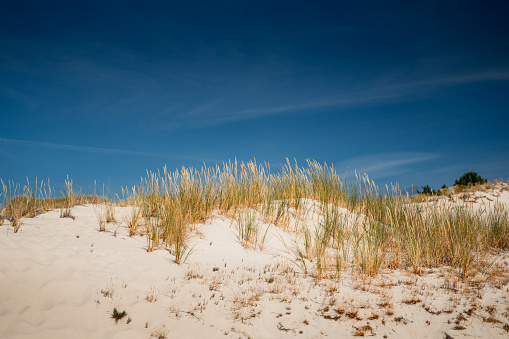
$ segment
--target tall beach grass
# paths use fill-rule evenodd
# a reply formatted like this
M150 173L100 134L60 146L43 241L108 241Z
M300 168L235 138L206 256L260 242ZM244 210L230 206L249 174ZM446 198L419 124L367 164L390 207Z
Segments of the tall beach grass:
M245 163L234 160L214 167L190 168L168 171L166 167L156 172L148 171L138 185L125 190L124 203L132 208L124 220L132 237L141 229L147 238L147 251L164 248L172 253L177 263L185 262L192 250L191 237L197 225L206 223L219 213L235 221L242 246L263 249L266 233L260 231L261 223L302 235L302 245L292 249L298 263L307 272L313 267L318 278L333 270L339 277L340 271L349 267L357 273L374 276L384 269L404 269L420 274L426 268L448 266L456 270L462 279L483 271L483 265L494 249L509 250L509 220L507 208L499 203L484 209L469 208L455 204L431 203L426 199L416 199L400 192L398 186L380 188L366 175L355 174L355 179L347 180L336 173L334 167L309 160L304 168L288 161L275 173L271 173L270 165L252 161ZM35 189L3 181L2 215L11 222L17 232L23 217L30 217L42 210L61 207L65 213L78 202L93 200L74 194L71 181L67 177L64 197L56 199L52 197L53 188L48 184L36 183ZM297 226L297 220L304 220L309 211L309 201L320 217L318 223L311 229L302 222Z

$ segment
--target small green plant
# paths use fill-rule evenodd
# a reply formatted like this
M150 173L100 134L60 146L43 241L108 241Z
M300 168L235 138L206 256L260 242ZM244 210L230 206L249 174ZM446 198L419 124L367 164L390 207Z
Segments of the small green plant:
M12 226L14 229L14 233L17 233L19 230L23 222L23 220L22 218L18 218L14 216L11 217L11 222Z
M115 209L114 205L112 201L108 201L107 203L106 201L106 222L109 223L115 223L116 221L115 213Z
M300 269L305 273L303 274L308 274L308 270L306 262L307 259L305 254L296 243L293 248L289 248L289 249L293 254L295 258L290 260Z
M27 199L23 197L16 197L10 201L6 208L6 212L13 228L14 228L14 233L18 232L25 218L26 212Z
M177 232L174 238L174 242L172 251L175 257L175 262L179 265L186 261L193 251L194 247L189 248L188 243L188 239L189 235L185 229L186 227L185 225L181 225L181 230Z
M129 236L134 236L139 225L140 225L141 219L141 211L138 206L133 206L130 211L125 220L128 227L129 232Z
M329 244L332 235L331 233L331 229L325 220L319 226L315 228L313 245L314 243L314 251L316 263L317 275L317 279L320 280L323 272L326 268L326 259L325 254Z
M64 206L60 209L60 217L63 218L70 218L74 220L75 218L71 213L71 208L74 206L75 202L75 196L73 188L73 181L69 179L68 175L65 181L65 185L63 190L62 193L64 197L65 202Z
M238 214L237 223L238 225L239 239L242 245L246 248L253 243L256 248L256 242L258 235L259 231L259 227L258 222L256 219L255 212L251 209L246 209L245 211Z
M96 215L99 225L99 230L100 232L104 232L106 229L106 214L104 205L93 205L94 211Z
M471 171L472 172L467 172L462 175L459 179L455 180L455 185L468 186L466 185L473 184L471 185L479 184L483 184L487 182L487 179L484 179L475 172Z
M281 200L278 205L278 207L276 213L274 224L277 226L282 226L285 231L289 223L289 205L287 201L288 200Z
M307 227L305 225L303 228L304 237L305 257L307 259L311 259L312 253L312 240L311 233Z
M166 201L159 206L157 213L160 217L157 227L153 224L149 231L153 240L157 238L157 242L161 238L171 254L175 256L175 262L180 265L185 262L194 248L189 248L189 242L191 230L190 220L198 218L197 216L189 216L193 213L183 205L182 200L169 196L164 197ZM155 238L154 237L154 232L156 232Z
M271 227L270 225L267 225L264 232L261 231L261 227L259 225L259 229L256 233L255 248L257 245L261 252L262 251L264 250L265 244L267 240L267 235Z
M124 201L129 207L129 212L125 215L124 219L127 225L129 232L130 237L135 235L138 227L140 225L142 216L142 209L140 205L142 205L143 201L138 195L135 185L131 189L127 188L122 188L122 195L124 198L127 197Z
M3 201L2 205L7 205L2 211L2 217L4 217L10 221L12 226L14 229L14 233L18 232L23 222L24 217L27 213L27 200L25 197L21 196L16 197L20 185L9 181L8 183L9 189L2 179L1 183L3 188ZM9 198L13 196L16 198Z
M115 307L114 309L111 318L115 319L115 322L118 323L118 321L127 316L127 314L125 310L121 312L119 312Z
M151 252L155 250L157 247L159 243L160 235L160 218L158 217L152 217L147 220L146 223L147 248L147 252Z
M133 206L129 207L130 209L128 213L125 217L125 221L127 225L129 232L129 236L134 236L136 233L136 231L141 222L141 218L142 214L140 208L135 201Z

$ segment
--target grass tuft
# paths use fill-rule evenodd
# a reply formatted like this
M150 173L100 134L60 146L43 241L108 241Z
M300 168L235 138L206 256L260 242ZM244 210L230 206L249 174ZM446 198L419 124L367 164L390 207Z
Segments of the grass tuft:
M121 312L120 312L115 308L114 307L111 318L115 319L115 322L118 323L118 321L127 316L127 314L125 310Z

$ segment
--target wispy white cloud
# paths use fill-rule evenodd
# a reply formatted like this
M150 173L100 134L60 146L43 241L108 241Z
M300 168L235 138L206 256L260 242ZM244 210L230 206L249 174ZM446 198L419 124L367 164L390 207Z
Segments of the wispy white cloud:
M334 93L323 96L311 98L303 101L280 105L274 105L249 109L233 110L224 109L217 104L227 104L227 100L223 98L192 110L192 119L186 122L192 125L212 125L273 115L310 110L317 110L331 108L339 108L361 106L398 100L411 100L416 94L420 96L424 93L431 93L440 88L477 82L507 80L509 79L509 71L503 70L501 71L489 71L458 74L448 74L418 79L394 79L390 76L386 79L376 79L372 84L361 87L330 90ZM183 118L191 116L184 113Z
M504 71L488 71L472 73L460 74L448 74L437 77L412 82L408 82L405 86L415 87L428 86L435 86L439 87L463 84L473 83L477 82L490 81L505 80L509 79L509 71L502 70Z
M335 166L338 170L349 167L349 174L353 176L354 168L359 174L367 173L371 179L383 178L388 177L397 176L411 171L411 165L432 160L441 156L437 153L417 152L393 152L391 153L384 153L360 156L348 159L335 163Z
M202 158L194 156L174 154L164 153L159 153L135 151L117 149L96 147L80 146L64 144L32 141L3 138L0 137L0 143L37 147L83 152L93 153L112 154L131 156L146 156L159 158L163 158L198 161L213 162L218 163L222 161L215 159Z
M250 109L235 111L230 111L222 110L218 113L200 109L201 112L206 113L200 116L194 115L193 121L187 121L191 124L205 126L263 117L265 116L278 115L293 112L300 112L308 110L316 110L329 108L353 106L357 104L366 104L389 99L395 97L395 93L384 93L380 91L371 90L373 91L364 91L356 93L341 94L327 98L321 98L316 100L286 105Z
M405 101L431 94L441 88L486 81L505 81L509 79L509 69L499 69L450 72L456 60L426 60L404 65L385 73L372 74L368 72L351 74L347 70L313 67L283 67L278 63L265 63L258 67L228 68L221 64L219 70L206 72L208 63L192 67L184 61L158 61L147 63L143 57L127 51L101 46L107 55L122 56L123 63L115 63L113 58L96 60L70 55L49 63L42 69L19 62L16 58L0 57L4 68L13 69L25 76L39 75L44 79L51 69L51 77L57 78L68 87L77 89L78 97L71 105L67 103L60 111L70 115L76 112L88 112L83 116L104 115L105 111L111 117L144 114L150 122L165 120L158 125L163 128L214 126L231 122L299 112L362 107L377 104ZM19 100L35 100L21 90L13 91L14 87L0 86L0 91Z

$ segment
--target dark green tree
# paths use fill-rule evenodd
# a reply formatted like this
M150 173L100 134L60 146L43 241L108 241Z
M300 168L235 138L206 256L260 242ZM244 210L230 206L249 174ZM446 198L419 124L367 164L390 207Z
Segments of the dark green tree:
M416 193L429 195L437 193L435 191L431 189L429 185L425 185L427 186L421 186L423 190L422 191L421 193L418 189Z
M455 180L455 185L459 185L466 186L470 183L475 184L483 184L487 182L487 179L484 179L475 172L470 171L472 172L467 172L462 175L459 179Z

